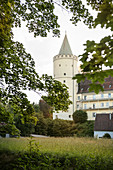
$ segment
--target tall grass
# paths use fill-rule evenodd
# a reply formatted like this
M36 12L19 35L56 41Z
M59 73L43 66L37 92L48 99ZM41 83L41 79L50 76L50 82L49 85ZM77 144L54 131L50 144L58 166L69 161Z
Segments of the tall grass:
M34 142L37 143L38 143L40 151L45 153L57 153L63 155L61 154L79 155L83 156L88 155L86 156L90 155L101 156L101 155L106 156L113 156L113 140L109 139L103 139L85 138L77 138L68 137L64 138L33 138ZM29 149L28 146L30 138L17 138L19 139L13 138L1 138L0 141L0 149L1 151L5 150L15 152L23 152L28 150Z

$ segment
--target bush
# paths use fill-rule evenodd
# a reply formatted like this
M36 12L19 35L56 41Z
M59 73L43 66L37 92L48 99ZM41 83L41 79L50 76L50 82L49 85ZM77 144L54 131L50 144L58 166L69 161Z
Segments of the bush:
M111 137L109 133L105 133L103 136L103 138L106 138L111 139Z
M47 122L43 115L41 114L37 115L38 120L37 123L37 124L35 128L35 133L39 135L47 135L47 129L48 127Z
M73 133L71 129L72 129L72 125L73 121L64 120L60 119L56 119L54 120L53 121L53 127L52 128L53 132L52 136L59 137L73 136Z
M79 137L93 137L94 135L94 121L87 121L87 122L80 124L82 123L77 123L76 126L76 135Z
M87 113L85 111L81 110L76 110L73 114L73 119L75 123L83 123L87 121Z

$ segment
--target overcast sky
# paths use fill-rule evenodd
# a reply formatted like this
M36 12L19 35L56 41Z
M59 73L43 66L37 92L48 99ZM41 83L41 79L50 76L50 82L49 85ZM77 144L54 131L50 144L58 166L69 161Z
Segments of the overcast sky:
M53 38L51 33L50 32L46 38L40 37L38 37L34 38L33 33L29 33L27 29L23 23L21 28L14 28L14 40L16 40L22 43L23 43L24 46L27 52L31 54L35 61L36 69L39 74L39 75L44 74L53 75L53 57L58 54L63 41L63 39L65 35L65 30L67 33L67 35L73 54L78 56L79 55L83 53L84 49L83 43L84 45L87 40L93 40L97 42L99 42L100 39L105 36L111 34L110 30L102 29L99 26L95 29L90 29L81 22L78 23L76 27L69 21L71 14L63 10L59 7L56 7L56 14L57 14L59 18L58 23L59 21L61 34L60 38L54 37ZM33 102L38 103L40 96L32 92L27 92L28 97L31 102Z

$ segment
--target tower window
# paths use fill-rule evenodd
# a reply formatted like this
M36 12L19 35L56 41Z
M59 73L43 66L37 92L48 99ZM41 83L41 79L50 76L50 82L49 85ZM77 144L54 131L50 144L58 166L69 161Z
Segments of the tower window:
M59 64L59 67L61 67L61 64Z
M66 73L63 74L66 75Z
M67 80L62 81L65 83L66 81Z
M71 115L69 115L69 118L71 118Z

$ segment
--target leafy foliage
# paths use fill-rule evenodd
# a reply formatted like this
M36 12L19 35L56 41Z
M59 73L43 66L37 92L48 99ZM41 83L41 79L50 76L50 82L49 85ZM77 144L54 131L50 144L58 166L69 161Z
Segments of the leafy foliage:
M109 133L105 133L103 137L104 138L111 139L111 137Z
M97 11L97 16L92 24L94 28L100 24L102 28L105 27L106 29L109 28L111 29L111 35L105 37L101 39L99 43L97 43L94 41L90 41L88 40L85 45L85 52L81 55L79 56L81 57L80 60L82 62L81 66L82 74L75 75L73 79L77 79L77 81L78 83L86 78L89 80L93 81L92 82L90 85L90 87L89 91L90 91L94 90L97 94L100 90L103 91L103 88L101 84L103 84L104 80L104 78L108 77L109 75L113 76L113 72L111 68L112 68L113 62L113 33L112 35L113 28L113 4L112 0L91 0L87 0L87 4L93 8L93 10ZM103 68L104 66L110 69L111 70L103 70Z
M73 114L73 119L75 123L83 123L87 121L87 113L85 111L81 110L76 110Z
M15 25L15 27L21 27L21 20L26 21L26 25L28 28L29 32L34 32L35 37L40 35L41 37L47 36L47 32L51 32L49 31L52 30L53 34L59 36L59 29L58 31L59 26L57 22L58 17L54 13L54 4L52 1L38 0L39 1L29 0L22 1L14 0L0 0L0 15L1 19L0 28L0 102L4 104L8 103L14 106L14 111L13 109L14 114L21 114L21 119L24 120L25 116L30 117L28 115L32 116L34 110L30 104L27 98L27 94L24 94L23 90L32 90L38 93L44 91L47 95L41 97L52 106L54 110L67 110L69 104L71 104L66 86L65 87L60 83L56 81L51 77L44 75L40 78L38 74L35 70L35 63L31 55L26 52L22 44L18 42L13 42L13 33L12 29ZM62 95L66 95L66 97L62 98Z
M93 137L94 135L94 121L87 121L81 124L82 123L79 123L75 124L75 129L76 129L75 133L77 137Z
M6 137L5 136L6 134L15 135L20 135L20 132L17 128L14 123L14 120L12 119L14 119L12 114L8 111L7 110L7 109L4 105L0 104L0 136Z

